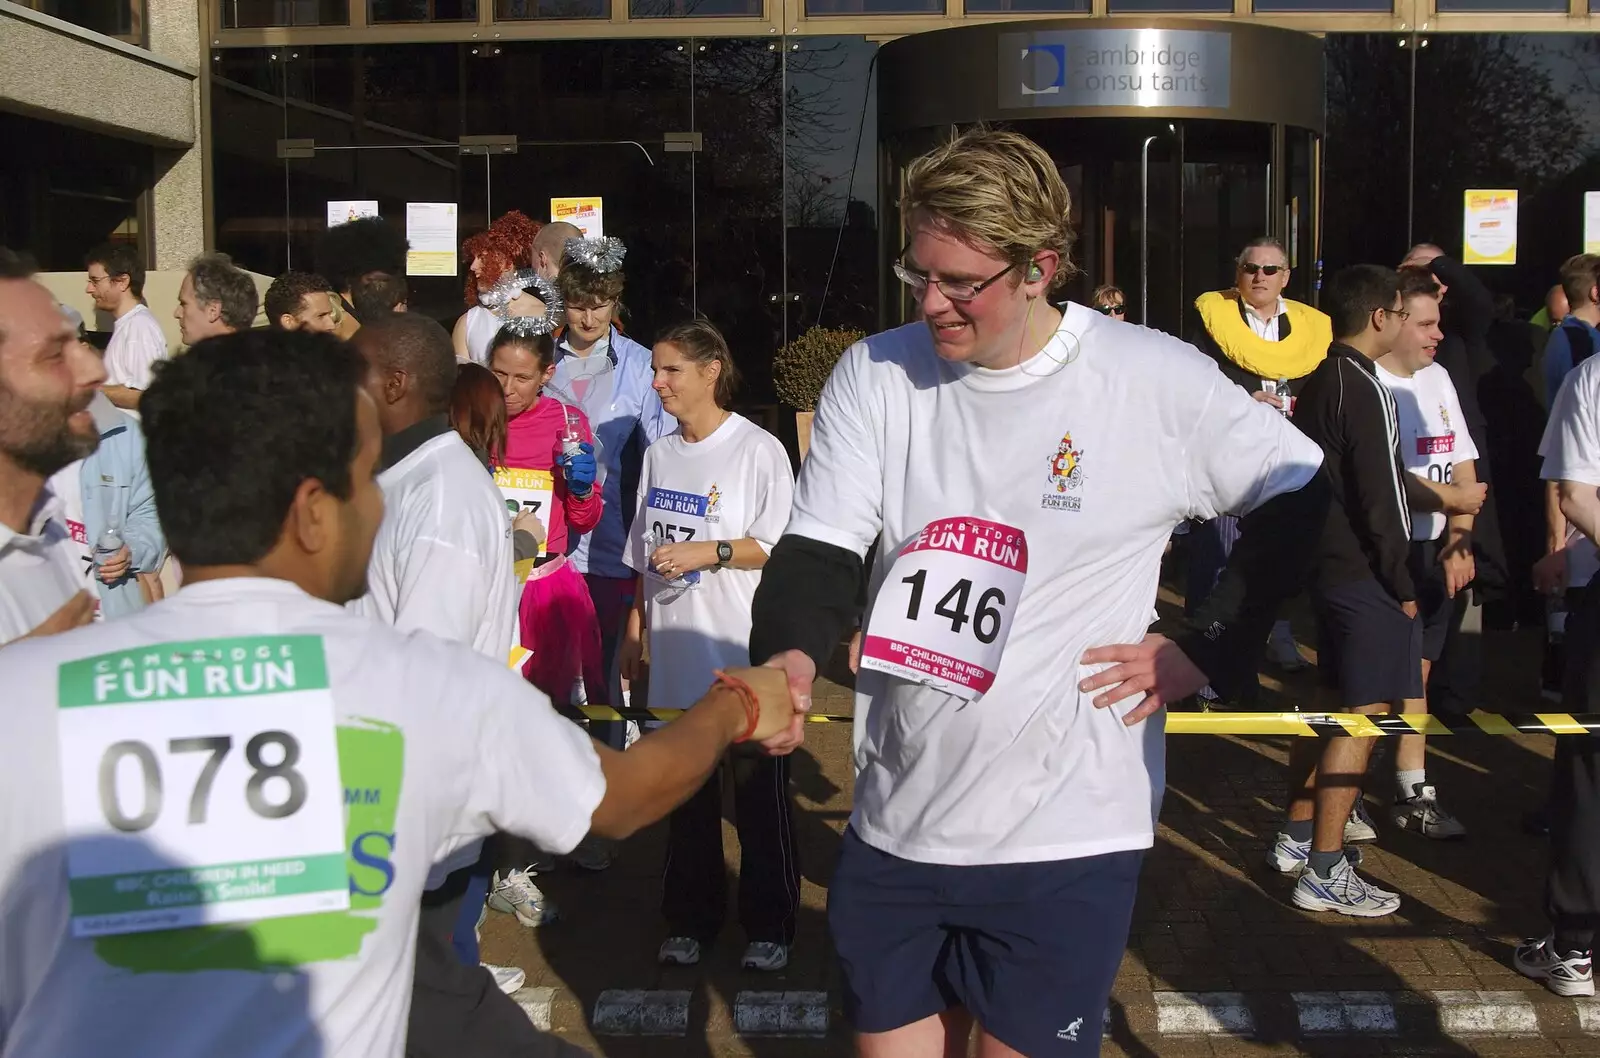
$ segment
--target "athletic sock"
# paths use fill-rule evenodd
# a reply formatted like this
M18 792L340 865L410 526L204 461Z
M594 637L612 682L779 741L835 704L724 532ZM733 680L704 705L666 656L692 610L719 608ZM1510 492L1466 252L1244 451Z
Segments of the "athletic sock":
M1416 798L1418 787L1426 784L1425 769L1418 769L1414 770L1397 770L1396 777L1400 801Z
M1299 842L1308 842L1312 839L1314 820L1294 821L1285 822L1284 831L1290 839Z
M1342 849L1331 852L1310 851L1308 865L1319 877L1328 878L1331 874L1334 867L1346 857Z

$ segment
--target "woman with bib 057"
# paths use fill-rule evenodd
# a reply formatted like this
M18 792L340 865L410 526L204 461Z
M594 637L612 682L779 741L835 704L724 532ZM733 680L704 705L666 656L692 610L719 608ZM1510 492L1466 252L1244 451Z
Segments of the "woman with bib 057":
M545 528L545 543L531 564L519 563L518 576L527 578L520 605L521 643L534 652L522 671L528 679L546 693L557 706L583 704L579 688L603 688L598 625L585 582L567 560L568 536L588 531L600 520L602 497L595 485L596 465L591 429L581 410L542 394L554 369L554 346L550 332L514 323L500 329L489 347L490 367L504 391L508 422L505 454L494 475L510 511L535 513Z
M675 326L661 335L653 349L654 389L679 428L646 449L638 491L638 506L624 558L641 575L620 653L623 676L631 681L640 672L645 633L650 647L649 700L655 708L685 708L719 670L747 665L752 603L767 557L789 520L794 484L787 453L777 439L728 408L737 376L726 341L712 324L702 319ZM773 971L784 968L794 936L799 896L799 874L790 815L787 756L736 754L724 763L734 785L737 830L741 848L739 919L749 941L742 962L746 969ZM662 909L669 933L658 954L663 964L693 965L721 930L727 897L721 830L722 779L715 773L700 791L671 815Z

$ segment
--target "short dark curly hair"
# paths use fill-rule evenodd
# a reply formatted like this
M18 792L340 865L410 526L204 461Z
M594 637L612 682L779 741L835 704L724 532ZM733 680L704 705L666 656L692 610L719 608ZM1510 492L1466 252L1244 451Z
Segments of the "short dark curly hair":
M566 257L556 282L568 307L577 307L619 300L625 285L624 275L620 270L600 272Z
M267 329L241 332L198 341L185 355L161 363L140 402L150 477L163 528L174 555L186 566L245 565L260 561L276 545L300 483L313 478L341 500L352 496L351 465L358 447L357 395L367 370L366 362L348 345L328 335Z
M280 327L281 316L295 317L302 309L305 296L309 294L331 292L333 288L327 279L317 274L294 271L289 271L278 277L270 286L264 298L264 307L270 326Z
M346 292L363 274L378 271L404 275L408 244L402 232L381 217L367 217L341 224L327 230L317 242L315 257L317 271L329 279L337 292Z

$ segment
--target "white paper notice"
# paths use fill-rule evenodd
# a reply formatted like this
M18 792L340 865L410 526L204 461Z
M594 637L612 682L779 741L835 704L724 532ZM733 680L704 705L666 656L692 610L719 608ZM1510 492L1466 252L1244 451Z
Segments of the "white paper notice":
M406 232L409 245L407 256L407 275L412 276L456 276L459 250L457 236L458 207L456 203L408 203Z
M603 236L603 199L599 196L551 198L551 222L568 222L578 227L585 239L595 239Z
M1584 198L1584 252L1590 254L1600 254L1600 191L1587 191Z
M379 203L374 200L342 200L327 202L327 227L332 228L351 221L362 218L379 216Z

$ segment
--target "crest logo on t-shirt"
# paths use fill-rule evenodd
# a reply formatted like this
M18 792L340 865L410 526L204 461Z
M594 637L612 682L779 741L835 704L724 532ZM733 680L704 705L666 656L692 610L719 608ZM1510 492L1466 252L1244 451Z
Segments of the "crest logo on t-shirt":
M1453 428L1448 410L1441 401L1438 407L1440 418L1447 432L1453 432Z
M707 523L720 522L721 506L722 495L717 485L713 482L707 495L707 504L704 516Z
M1057 450L1049 459L1047 479L1051 486L1044 494L1042 508L1053 509L1078 510L1081 505L1081 496L1065 494L1081 488L1083 477L1083 451L1074 445L1070 431L1063 435Z

